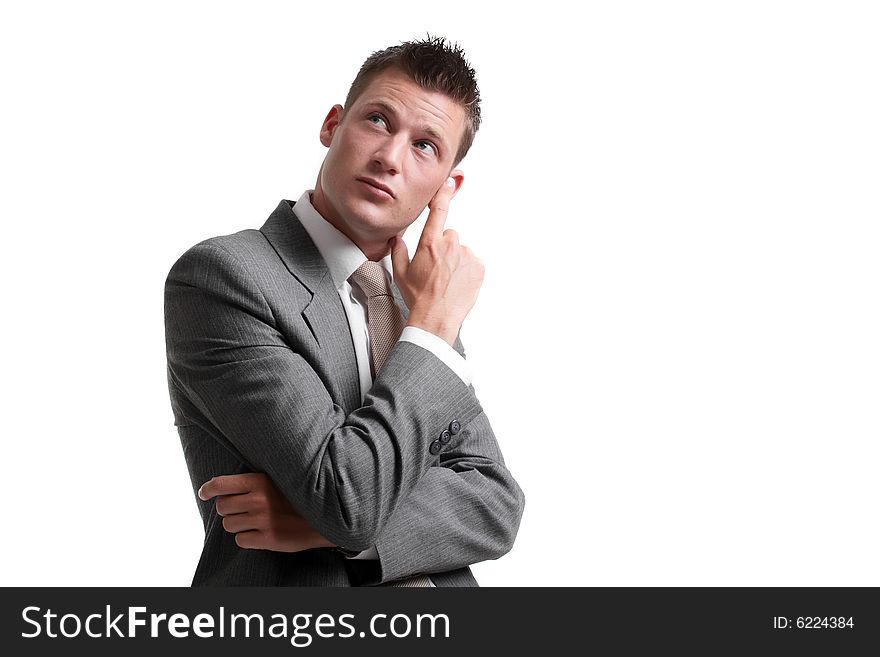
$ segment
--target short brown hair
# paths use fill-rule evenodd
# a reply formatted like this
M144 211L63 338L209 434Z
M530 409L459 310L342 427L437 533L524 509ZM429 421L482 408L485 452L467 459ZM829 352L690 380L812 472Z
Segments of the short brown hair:
M474 71L464 57L464 51L456 44L447 43L444 37L433 37L429 34L426 39L405 42L374 53L364 62L350 88L345 101L345 109L349 108L363 92L376 74L392 67L398 68L424 89L440 92L457 102L465 109L467 120L459 148L453 166L457 166L467 153L472 144L481 121L480 108L480 94Z

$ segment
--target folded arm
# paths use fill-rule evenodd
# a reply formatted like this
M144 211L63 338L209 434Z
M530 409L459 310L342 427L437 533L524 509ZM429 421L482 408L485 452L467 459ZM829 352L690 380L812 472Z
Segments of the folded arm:
M482 412L462 429L455 447L444 451L436 464L427 471L409 497L404 500L389 520L375 546L356 558L380 559L381 568L373 570L366 582L383 582L422 573L443 572L491 559L497 559L510 551L518 531L526 497L506 466L499 445L487 416ZM453 344L453 357L465 362L465 352L459 336Z
M437 463L428 469L408 497L401 502L388 521L374 546L355 557L358 561L378 559L377 565L358 564L364 584L375 584L423 573L444 572L502 556L511 549L519 527L525 501L522 491L508 470L487 416L481 413L462 429L454 448L443 451ZM220 478L235 492L248 492L250 496L230 495L217 502L217 512L225 516L224 527L235 534L239 546L283 552L293 552L321 545L321 538L301 520L290 506L271 502L281 496L266 476L234 475ZM217 482L212 482L205 487L219 493ZM455 348L463 355L461 343L456 341Z
M495 437L486 415L481 413L462 429L454 448L442 452L439 466L430 467L410 494L394 512L378 538L376 546L381 566L381 582L420 573L444 572L490 559L496 559L510 551L518 530L525 503L524 494L506 467Z
M428 447L453 418L467 426L482 410L472 391L431 353L409 342L396 343L362 406L348 415L335 403L315 370L283 337L275 325L272 312L253 276L238 259L221 245L205 242L189 250L173 267L166 283L166 340L170 379L211 424L212 433L255 471L267 473L283 495L316 531L333 543L347 549L362 550L376 543L398 505L409 497L426 471L438 460ZM461 440L462 431L443 450L453 450Z

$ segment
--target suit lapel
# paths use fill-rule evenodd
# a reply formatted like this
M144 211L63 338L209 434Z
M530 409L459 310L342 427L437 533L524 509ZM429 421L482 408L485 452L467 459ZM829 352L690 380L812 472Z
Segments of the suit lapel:
M311 331L319 347L317 361L313 363L337 402L349 413L361 405L359 377L353 340L345 311L327 266L314 243L292 209L293 203L283 199L260 230L271 244L289 271L311 294L311 299L301 311L303 319Z

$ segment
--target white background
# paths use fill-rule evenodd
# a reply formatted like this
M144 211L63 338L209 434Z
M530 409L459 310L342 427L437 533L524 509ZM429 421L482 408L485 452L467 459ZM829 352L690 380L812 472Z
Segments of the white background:
M468 176L448 222L487 264L486 284L462 331L479 396L528 501L517 542L508 556L473 567L481 585L880 585L878 498L880 207L880 20L872 2L550 2L530 3L296 2L27 2L0 11L3 346L3 553L0 580L5 585L189 585L201 550L202 530L169 403L165 377L162 286L170 265L192 244L212 236L260 226L281 198L295 199L314 182L324 152L317 135L326 111L343 98L361 62L373 51L430 32L460 42L478 72L485 123L462 167ZM408 232L411 253L422 224Z

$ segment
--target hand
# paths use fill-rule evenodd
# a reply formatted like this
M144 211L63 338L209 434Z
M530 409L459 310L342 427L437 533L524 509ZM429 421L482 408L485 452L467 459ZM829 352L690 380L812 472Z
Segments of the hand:
M217 496L215 507L218 514L223 517L223 526L226 531L235 534L236 545L246 549L261 549L282 552L296 552L319 547L334 547L335 545L316 532L296 511L278 491L268 476L260 473L218 476L204 483L198 491L199 498L205 501Z
M397 236L391 240L394 279L410 311L408 325L418 327L437 335L453 346L464 319L475 303L484 278L484 265L467 246L460 246L457 233L450 229L444 230L449 204L457 186L452 177L436 193L429 204L429 214L414 256L411 262L403 238ZM461 172L452 171L461 178Z

